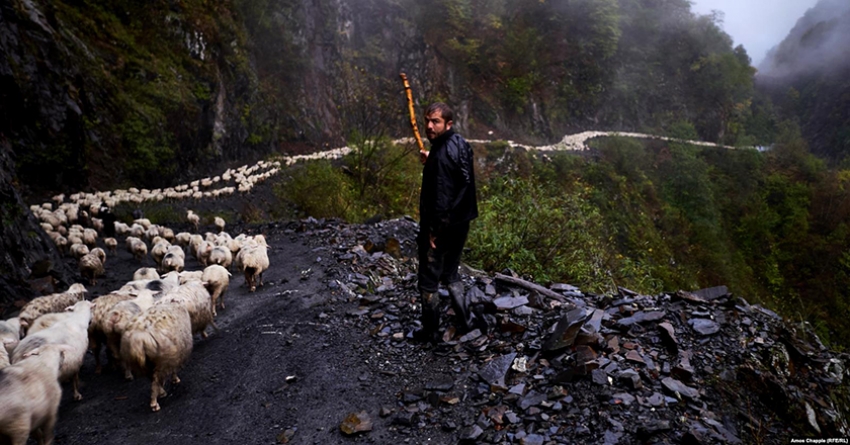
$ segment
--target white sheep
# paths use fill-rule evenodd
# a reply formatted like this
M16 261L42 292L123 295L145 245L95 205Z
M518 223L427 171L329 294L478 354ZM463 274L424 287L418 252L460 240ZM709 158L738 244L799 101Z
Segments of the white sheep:
M68 243L73 246L74 245L80 244L84 245L82 238L82 235L74 232L73 231L69 231L67 238L68 239ZM70 248L69 251L70 253Z
M0 349L4 349L7 353L11 353L17 345L20 339L20 332L21 332L19 319L15 317L0 322Z
M109 249L110 253L114 253L113 254L117 253L117 247L118 243L116 239L113 237L108 237L104 239L104 245Z
M92 228L98 232L102 233L104 228L104 224L102 219L96 218L91 218Z
M145 236L148 240L152 240L157 237L160 237L160 230L158 226L152 225L151 226L147 228L145 232ZM156 244L153 241L152 244Z
M10 360L9 353L6 349L5 347L1 347L3 345L0 345L0 371L1 370L11 365Z
M138 269L134 272L132 280L134 281L145 280L155 280L160 278L155 268L142 267Z
M211 295L211 308L213 316L217 316L217 307L225 309L224 294L228 288L231 274L223 267L219 265L211 265L204 269L201 280L204 284Z
M51 313L42 315L35 320L32 325L29 329L27 333L28 336L32 335L38 332L48 328L54 325L68 316L68 312L59 312L55 313Z
M56 345L45 345L29 352L23 360L13 365L0 370L0 392L3 401L0 405L0 436L4 436L14 445L24 445L32 432L37 432L40 444L50 445L53 441L58 409L61 399L61 388L58 382L60 373L60 368L63 364L67 347Z
M166 255L167 254L173 254L180 257L180 258L185 259L185 253L183 249L179 246L177 245L173 245L168 248Z
M213 314L211 308L211 295L202 282L190 281L171 290L159 301L155 304L166 304L175 302L183 305L188 311L190 315L192 328L192 334L200 333L203 338L207 338L206 328L209 324L218 329L213 320Z
M195 255L197 260L202 266L206 267L209 263L209 258L211 253L214 246L211 242L207 241L203 241L196 249Z
M156 295L164 295L179 285L179 281L175 276L175 279L163 279L143 280L131 281L122 286L117 292L122 293L137 293L142 290L146 289L151 291Z
M79 392L79 371L82 366L85 355L88 348L88 328L91 318L91 301L83 300L74 304L71 309L72 313L52 326L22 339L13 352L11 359L13 365L24 359L24 355L45 344L66 345L69 349L65 355L65 359L60 367L59 379L63 381L71 378L74 394L74 400L81 400L82 396Z
M208 262L209 264L213 264L220 265L227 269L231 265L233 256L231 251L228 247L220 246L215 246L211 251L209 255Z
M79 206L77 205L70 204L67 209L66 212L67 218L70 223L76 223L79 219Z
M62 226L61 222L56 216L51 213L43 213L40 219L44 222L50 224L53 228L55 230Z
M97 239L98 233L93 229L86 228L83 232L83 240L84 244L88 246L90 249L95 247Z
M173 230L169 228L165 227L160 227L160 236L170 243L175 241L175 235Z
M216 216L214 219L214 223L217 228L218 228L219 232L223 232L225 228L225 221L223 218Z
M90 253L89 248L85 244L73 243L69 249L71 256L79 260L81 258L86 255Z
M200 217L191 210L188 210L187 215L187 221L193 225L195 231L197 232L199 228L200 221Z
M150 254L153 259L158 266L161 265L162 260L168 250L171 246L171 244L164 240L162 240L153 246L150 252Z
M262 244L255 241L243 246L237 255L237 265L244 274L246 283L250 292L254 292L257 286L263 286L262 275L269 267L269 260L264 238L262 238Z
M106 345L106 336L104 329L108 315L114 305L122 301L133 299L135 297L128 293L114 292L97 298L92 301L92 318L88 328L89 346L94 355L96 364L95 373L100 375L102 368L100 354L101 346ZM118 357L109 355L109 351L107 351L107 356L110 363L114 365Z
M116 235L123 236L127 235L130 231L130 226L126 224L119 221L115 221L114 226Z
M176 286L179 285L179 272L173 271L169 272L161 275L161 280L165 281Z
M170 376L173 383L180 383L176 374L188 360L191 354L193 343L190 314L183 305L176 303L169 304L156 304L135 318L126 328L122 336L120 350L121 358L133 373L138 374L144 373L152 379L150 407L154 411L161 410L157 398L167 396L163 384Z
M198 234L190 235L189 246L189 253L197 257L198 249L200 245L204 240L202 236Z
M113 305L111 309L107 314L103 326L103 332L106 338L107 347L111 357L119 357L121 337L127 326L133 319L149 308L154 304L154 298L153 293L149 290L142 290L134 299L121 301ZM125 379L132 380L132 374L125 365Z
M67 249L69 245L67 238L66 238L57 232L50 232L48 234L53 241L55 245L56 245L60 252L64 253Z
M145 218L141 218L133 221L134 224L138 224L142 226L144 230L148 230L152 225L151 221L149 219Z
M244 243L240 240L235 239L231 239L226 242L225 246L228 247L231 252L231 254L234 258L237 255L243 244Z
M78 266L81 274L84 278L88 279L90 285L96 285L96 277L103 275L105 271L104 266L105 266L106 254L103 249L98 247L93 249L90 253L80 258Z
M35 298L26 304L22 309L18 317L21 331L21 336L25 335L32 323L36 319L40 316L49 313L62 312L68 307L73 305L83 300L87 289L81 284L75 283L65 292Z
M130 228L130 230L129 234L134 237L139 238L140 238L145 235L145 230L146 230L142 225L134 223Z
M202 281L203 275L203 271L184 271L179 273L179 284L182 285L190 281Z
M135 258L139 261L143 261L145 256L147 255L147 245L139 238L134 236L130 236L125 240L128 251L133 254Z
M188 247L191 235L191 234L187 232L180 232L175 235L175 243L180 246L183 247Z
M182 272L184 268L184 258L182 255L178 255L172 252L168 252L164 257L161 263L160 268L161 273L167 273L172 271Z

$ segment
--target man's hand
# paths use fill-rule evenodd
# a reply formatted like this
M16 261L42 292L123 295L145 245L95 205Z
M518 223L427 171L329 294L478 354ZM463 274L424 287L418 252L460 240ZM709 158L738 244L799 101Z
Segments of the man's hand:
M436 245L435 244L436 238L433 234L429 234L430 247L433 249L436 249Z
M424 150L420 150L419 153L420 157L420 161L423 165L426 163L429 153L429 151Z

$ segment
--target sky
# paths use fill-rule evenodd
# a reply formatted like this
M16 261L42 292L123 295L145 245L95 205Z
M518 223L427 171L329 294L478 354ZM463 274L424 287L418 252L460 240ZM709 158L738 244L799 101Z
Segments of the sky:
M780 43L786 37L797 21L807 10L815 5L818 0L691 0L693 4L692 9L697 14L709 14L714 10L718 10L724 13L723 29L730 35L735 42L735 46L742 43L751 58L753 66L758 66L769 50Z

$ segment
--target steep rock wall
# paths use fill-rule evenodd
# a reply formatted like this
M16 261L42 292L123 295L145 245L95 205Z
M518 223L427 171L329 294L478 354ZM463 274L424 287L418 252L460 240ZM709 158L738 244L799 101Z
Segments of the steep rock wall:
M12 173L13 169L10 145L6 140L0 139L0 316L14 309L13 303L17 300L28 300L37 295L39 285L42 291L50 292L54 289L51 283L55 283L56 290L63 290L72 282L73 274L62 261L53 244L39 226L16 190Z

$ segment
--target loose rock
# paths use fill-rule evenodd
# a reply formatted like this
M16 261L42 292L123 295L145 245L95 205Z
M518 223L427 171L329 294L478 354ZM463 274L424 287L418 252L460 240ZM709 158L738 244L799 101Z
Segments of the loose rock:
M369 415L366 411L360 411L360 412L348 414L340 426L341 431L347 435L351 435L363 432L367 432L372 430L372 421Z

